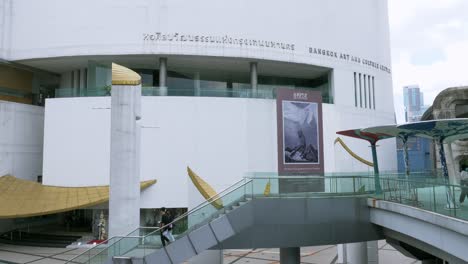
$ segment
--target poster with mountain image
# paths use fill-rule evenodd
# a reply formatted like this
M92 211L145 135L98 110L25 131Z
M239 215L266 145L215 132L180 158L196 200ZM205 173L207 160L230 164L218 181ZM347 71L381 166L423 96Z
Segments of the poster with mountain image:
M282 88L276 90L277 102L277 115L278 169L278 174L283 176L306 175L312 176L323 175L324 171L323 139L322 99L320 91L314 91L303 89L294 89ZM290 184L283 184L285 188L294 185L294 189L300 189L298 184L292 184L289 179Z
M313 102L282 101L283 137L283 164L318 164L320 160L319 153L319 138L318 115L318 104Z

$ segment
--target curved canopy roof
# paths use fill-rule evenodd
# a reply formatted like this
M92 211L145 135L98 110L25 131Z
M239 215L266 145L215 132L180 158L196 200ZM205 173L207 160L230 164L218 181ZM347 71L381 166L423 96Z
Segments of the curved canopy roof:
M415 136L418 132L410 130L397 125L385 125L383 126L379 126L371 127L363 129L364 133L365 132L380 134L384 134L389 136L390 137L395 137L406 138L411 136ZM424 135L423 135L419 135L417 136L428 137Z
M418 136L442 139L445 143L453 142L452 141L460 139L468 138L468 118L460 118L456 119L451 119L435 120L418 122L414 123L410 123L398 126L398 128L408 130L414 133Z
M383 139L394 137L402 137L415 136L429 138L437 138L442 139L446 143L461 139L468 138L468 118L459 118L455 119L444 119L409 123L401 125L388 125L371 127L363 129L355 129L336 132L338 134L344 135L369 141L371 143Z
M362 129L353 129L349 130L341 131L335 133L359 139L367 140L369 143L374 144L378 141L384 139L390 138L395 136L385 134L383 133L378 133L366 132Z
M31 181L21 179L8 175L0 177L0 218L12 218L36 216L63 212L81 208L85 208L105 202L109 200L109 186L77 187L67 187L49 186ZM156 180L150 180L139 183L142 190L156 183Z

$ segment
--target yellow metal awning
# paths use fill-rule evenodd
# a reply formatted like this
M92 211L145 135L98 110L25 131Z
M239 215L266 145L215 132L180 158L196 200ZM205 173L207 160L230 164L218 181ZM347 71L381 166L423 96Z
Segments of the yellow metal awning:
M187 166L187 171L190 178L195 186L204 198L211 203L214 207L218 209L222 209L223 207L223 203L221 199L215 190L206 182L188 167Z
M12 176L7 175L0 178L0 218L12 218L27 217L50 214L68 211L76 209L89 207L95 205L100 204L109 200L109 186L75 187L68 187L48 186L26 180L19 179ZM156 179L139 183L142 190L156 183Z

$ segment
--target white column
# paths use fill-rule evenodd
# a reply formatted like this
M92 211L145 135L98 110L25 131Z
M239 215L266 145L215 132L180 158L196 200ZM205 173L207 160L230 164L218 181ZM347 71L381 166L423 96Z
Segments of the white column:
M280 264L300 264L300 247L292 247L290 248L280 248Z
M139 147L137 121L140 117L141 97L141 85L136 86L124 85L114 85L112 88L111 103L111 131L110 162L110 189L109 212L109 237L122 235L126 235L140 226L140 199L139 154L138 155Z
M201 96L200 78L200 74L199 72L195 72L194 77L194 95L197 96Z
M80 87L79 92L80 96L85 96L85 94L87 83L87 79L86 68L82 68L84 69L80 69Z
M258 82L257 63L258 62L250 62L250 71L251 87L254 93L257 91Z
M159 63L159 83L160 95L162 96L166 96L167 94L167 58L160 58Z
M367 242L361 242L357 243L352 243L346 244L347 250L346 249L347 255L347 264L361 264L366 263L368 262L367 249Z
M74 97L79 96L80 84L81 73L79 69L78 70L74 70L73 73L74 78L73 81L73 95Z

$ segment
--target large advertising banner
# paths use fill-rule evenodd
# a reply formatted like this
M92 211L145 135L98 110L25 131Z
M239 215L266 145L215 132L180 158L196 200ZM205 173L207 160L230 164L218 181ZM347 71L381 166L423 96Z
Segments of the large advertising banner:
M323 144L322 107L322 99L320 91L314 91L290 89L277 89L278 156L278 172L280 176L293 175L323 175L324 171ZM311 191L310 185L300 181L294 181L292 177L286 185L284 180L280 187L280 191ZM317 183L313 189L319 191L323 188L323 184Z

